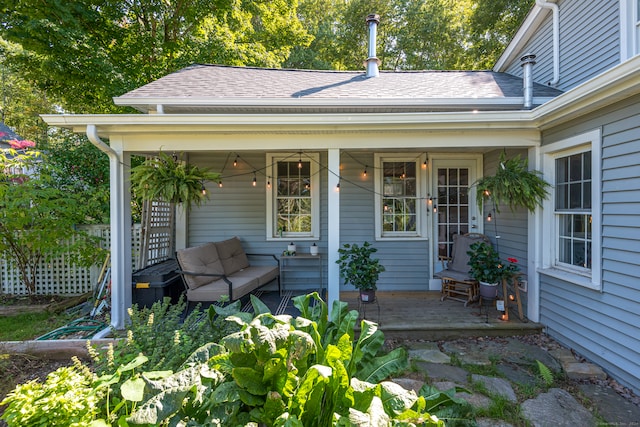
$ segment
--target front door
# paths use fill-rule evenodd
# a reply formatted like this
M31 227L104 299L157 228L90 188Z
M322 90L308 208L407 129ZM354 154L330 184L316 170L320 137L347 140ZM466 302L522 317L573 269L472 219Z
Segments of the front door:
M433 272L442 270L441 256L450 257L453 240L453 235L474 232L482 232L482 222L475 198L475 192L471 185L476 181L481 163L481 157L473 158L454 158L432 159L432 194L436 195L431 202L431 206L433 222Z

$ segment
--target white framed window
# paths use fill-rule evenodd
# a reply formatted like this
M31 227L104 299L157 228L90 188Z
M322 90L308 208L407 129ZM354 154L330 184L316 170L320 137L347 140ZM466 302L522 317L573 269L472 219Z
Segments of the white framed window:
M425 236L424 206L425 202L424 190L426 186L426 171L422 167L426 159L425 155L397 154L390 154L384 153L375 155L376 170L375 183L375 216L376 238L381 239L390 239L417 238Z
M267 187L267 240L273 240L282 239L286 240L307 239L319 239L319 155L315 153L275 153L267 155L267 165L266 172L271 185Z
M640 53L640 0L620 0L620 32L621 36L620 40L621 56L621 61L624 61Z
M601 289L601 278L600 255L601 251L600 172L600 130L596 130L542 147L543 161L543 170L546 180L553 184L552 195L544 203L542 232L543 252L542 263L543 273L580 285L597 290Z

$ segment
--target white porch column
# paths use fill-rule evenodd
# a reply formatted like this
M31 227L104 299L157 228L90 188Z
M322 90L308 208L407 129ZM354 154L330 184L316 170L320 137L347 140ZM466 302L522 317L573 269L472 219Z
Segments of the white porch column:
M123 151L121 141L117 138L112 138L109 145L101 139L95 125L89 124L86 129L88 140L109 157L110 167L110 220L111 242L110 249L111 261L111 326L117 329L123 329L127 319L127 309L132 305L132 249L131 228L132 224L130 196L130 154Z
M127 320L127 310L132 304L132 242L131 229L132 222L130 196L130 154L115 150L116 156L110 156L110 205L111 239L111 326L117 329L123 329Z
M327 183L328 187L327 196L328 221L327 256L328 269L327 278L327 302L330 311L334 300L339 300L340 296L339 286L340 284L339 269L336 263L338 256L338 250L340 246L340 195L337 186L339 182L340 166L340 149L328 149L328 176Z
M534 322L539 322L540 316L540 288L539 275L536 270L542 266L542 250L541 239L543 227L543 222L544 218L540 207L536 207L535 213L528 212L528 246L527 250L528 254L527 275L528 285L527 318ZM528 156L528 160L530 167L536 170L542 170L542 165L541 156L539 148L529 149Z

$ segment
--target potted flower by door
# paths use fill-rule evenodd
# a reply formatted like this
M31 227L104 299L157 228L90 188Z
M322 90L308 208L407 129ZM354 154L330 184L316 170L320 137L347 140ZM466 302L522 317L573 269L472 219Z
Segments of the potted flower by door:
M498 254L491 245L484 242L476 242L470 246L468 253L469 257L469 263L471 276L475 278L480 284L480 295L484 298L492 299L496 297L497 293L497 287L501 274L497 267L500 261Z
M491 245L485 242L476 242L471 245L468 254L470 257L469 263L471 275L480 283L479 290L481 297L489 299L497 298L498 284L501 283L502 279L509 278L518 271L518 267L514 263L518 261L511 257L508 264L501 261L499 255Z
M339 266L340 276L345 279L345 284L350 284L360 291L360 297L362 302L371 302L375 300L375 292L377 288L376 284L380 273L385 271L385 267L380 263L379 259L372 258L371 255L378 251L368 242L364 242L361 246L354 244L345 244L338 250L340 257L336 262Z

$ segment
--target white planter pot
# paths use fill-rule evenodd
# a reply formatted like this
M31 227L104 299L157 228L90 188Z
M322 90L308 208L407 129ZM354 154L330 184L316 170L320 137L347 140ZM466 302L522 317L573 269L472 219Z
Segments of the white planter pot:
M489 283L480 281L479 284L480 284L479 289L480 296L483 298L491 299L495 299L497 296L498 287L498 283Z
M318 255L318 246L316 245L311 245L310 248L310 254L316 256L314 255Z

